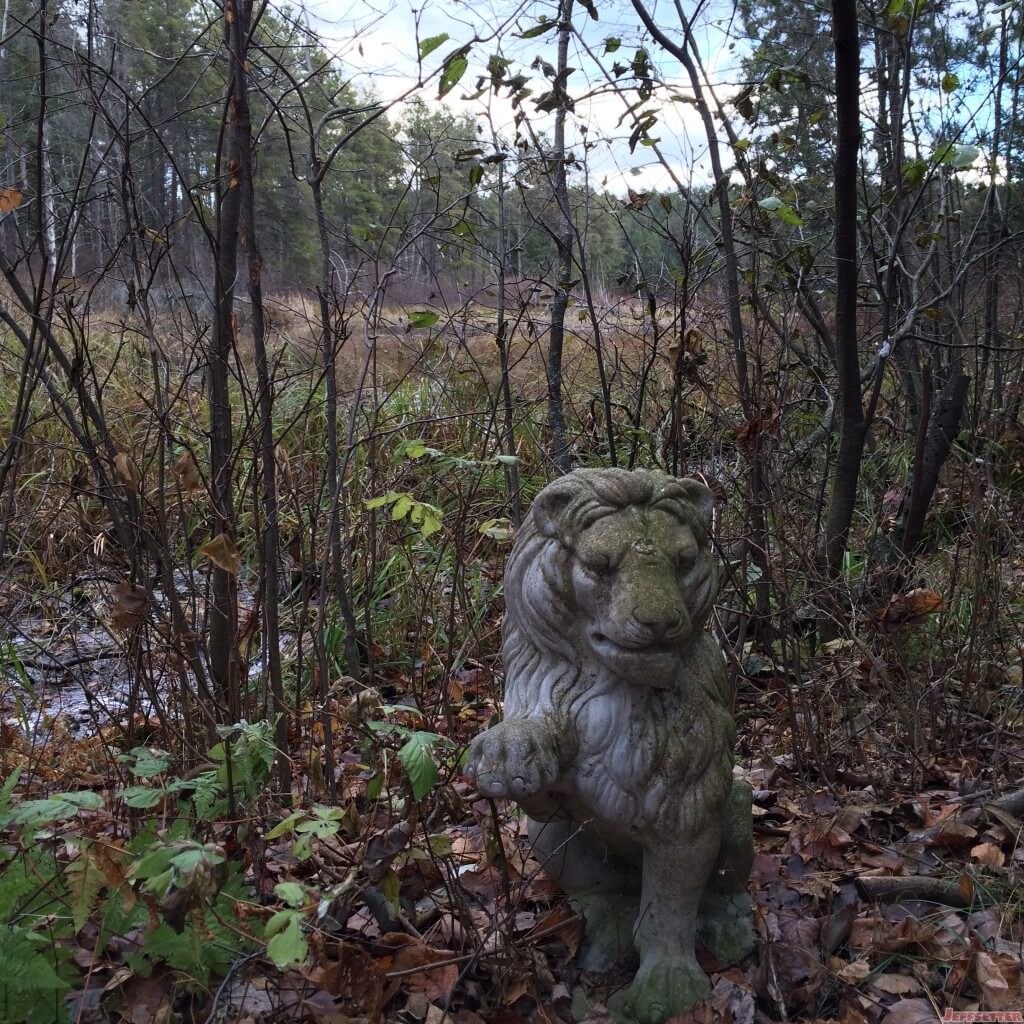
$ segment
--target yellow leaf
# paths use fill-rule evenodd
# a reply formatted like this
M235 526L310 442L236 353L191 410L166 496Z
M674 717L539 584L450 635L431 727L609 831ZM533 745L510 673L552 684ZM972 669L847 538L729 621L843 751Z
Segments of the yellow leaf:
M237 575L241 566L241 558L238 550L234 542L228 534L222 532L202 547L199 552L220 568L233 575Z

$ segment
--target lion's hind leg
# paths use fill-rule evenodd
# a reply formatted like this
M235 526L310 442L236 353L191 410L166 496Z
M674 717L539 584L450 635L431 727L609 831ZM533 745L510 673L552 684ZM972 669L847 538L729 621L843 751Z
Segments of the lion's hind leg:
M734 780L723 822L723 832L718 858L701 902L699 916L699 936L704 946L723 964L736 963L748 955L755 946L752 913L752 903L747 888L754 852L752 832L752 791L747 783Z
M635 954L633 931L639 910L641 877L639 866L613 853L590 831L576 823L555 819L545 822L529 819L529 832L535 855L550 876L566 891L573 905L584 917L586 924L584 941L576 961L586 971L603 971Z

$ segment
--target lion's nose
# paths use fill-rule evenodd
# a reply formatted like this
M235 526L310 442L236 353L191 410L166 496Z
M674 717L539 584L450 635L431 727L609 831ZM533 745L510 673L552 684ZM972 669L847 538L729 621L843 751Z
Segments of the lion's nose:
M652 633L655 639L660 640L669 635L676 633L683 623L683 613L677 608L660 607L656 605L641 606L634 607L633 616L636 621Z

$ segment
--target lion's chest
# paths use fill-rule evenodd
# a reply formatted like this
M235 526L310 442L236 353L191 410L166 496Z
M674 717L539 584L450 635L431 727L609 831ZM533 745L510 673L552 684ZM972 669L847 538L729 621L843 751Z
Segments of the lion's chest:
M566 809L572 818L589 817L600 827L631 837L648 830L677 829L684 794L699 782L706 766L704 758L695 758L695 745L685 742L694 722L675 694L629 691L619 691L589 698L575 708L578 734L578 755L558 789L564 794Z

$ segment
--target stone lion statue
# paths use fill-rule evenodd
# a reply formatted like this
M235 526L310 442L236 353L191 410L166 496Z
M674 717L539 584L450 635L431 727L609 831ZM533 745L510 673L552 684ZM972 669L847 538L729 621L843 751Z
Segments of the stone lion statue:
M483 795L516 799L526 811L534 850L584 914L588 928L580 959L587 970L602 970L637 948L641 963L621 1011L642 1024L657 1024L703 999L710 984L694 955L696 934L720 962L733 962L750 953L754 943L750 898L745 891L753 854L750 786L733 779L731 693L722 652L704 629L718 590L718 572L710 541L714 498L703 484L653 471L581 468L551 483L538 495L514 545L506 571L503 652L507 678L503 721L474 739L465 768Z

